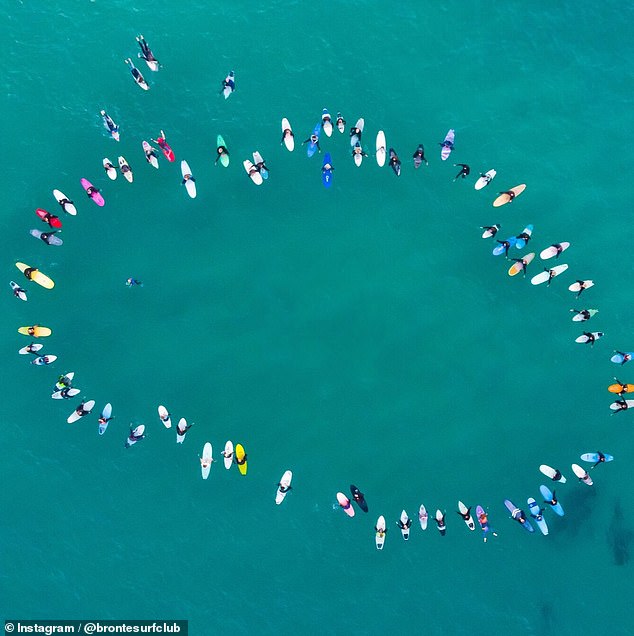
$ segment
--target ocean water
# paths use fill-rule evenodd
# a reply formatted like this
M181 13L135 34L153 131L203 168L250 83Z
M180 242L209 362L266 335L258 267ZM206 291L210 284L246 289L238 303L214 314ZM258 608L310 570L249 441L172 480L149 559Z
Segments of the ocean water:
M634 378L608 361L613 349L634 350L629 165L632 132L631 3L463 3L456 0L430 3L189 2L58 2L14 2L3 5L5 82L1 107L4 151L2 347L2 461L0 613L7 618L185 618L192 634L378 634L396 630L428 634L634 634L630 605L634 519L630 464L634 450L631 413L609 417L607 384ZM479 227L498 222L504 238L534 223L532 252L567 239L573 246L559 259L571 268L548 288L506 276L507 262L493 257ZM367 157L359 170L351 161L348 133L321 139L335 166L333 189L321 187L319 155L309 159L299 143L309 135L324 106L353 122L364 116ZM567 515L547 514L550 536L529 535L509 519L502 500L539 497L540 463L561 467L569 481L556 490ZM113 403L115 419L100 438L95 414L69 426L65 419L79 401L52 401L48 395L58 375L73 370L83 398ZM38 206L58 212L51 189L59 188L77 202L78 216L63 216L63 247L49 247L29 236ZM178 164L145 165L140 140L157 136L163 128L178 160L187 158L197 179L198 197L190 201L181 185ZM250 463L246 478L216 462L207 481L200 479L198 455L210 440L217 460L226 438L245 445ZM51 367L32 367L16 350L29 342L15 328L36 322L53 328L44 350L60 357ZM123 60L137 55L136 34L143 33L163 66L157 74L138 64L152 88L146 94L135 86ZM15 260L38 266L57 282L52 292L30 284L27 304L11 297L8 280L21 281ZM455 514L458 499L485 507L499 536L484 544ZM581 452L612 452L615 461L592 472L594 487L576 483L569 468ZM381 128L404 162L400 178L373 161L374 137ZM353 483L365 492L371 512L348 519L336 505L335 495ZM156 417L158 403L195 424L182 447ZM415 517L420 503L447 511L447 536L420 530ZM256 149L266 158L271 178L256 189L240 165ZM134 184L106 179L100 160L125 155L134 171ZM275 485L286 468L294 470L293 489L281 506L274 506ZM495 193L522 182L528 189L509 206L493 209ZM107 203L102 210L86 199L78 181L83 176L100 187ZM222 133L232 155L229 169L214 166L215 138ZM104 107L121 126L121 143L109 139L98 115ZM283 115L293 124L297 146L292 154L279 145ZM131 449L122 447L130 424L146 423L147 438ZM451 161L440 162L438 144L450 127L457 131ZM373 525L383 513L389 528L384 552L375 551ZM597 307L600 313L584 326L569 321L569 308ZM415 520L409 542L403 542L395 522L404 507ZM218 94L222 78L233 68L238 90L226 102ZM573 343L584 328L606 332L593 348ZM472 188L477 173L495 167L497 179L480 193ZM577 301L566 288L578 277L597 283ZM430 166L414 170L410 156L424 142ZM455 184L453 161L470 164L472 176ZM126 288L128 275L143 280L143 288Z

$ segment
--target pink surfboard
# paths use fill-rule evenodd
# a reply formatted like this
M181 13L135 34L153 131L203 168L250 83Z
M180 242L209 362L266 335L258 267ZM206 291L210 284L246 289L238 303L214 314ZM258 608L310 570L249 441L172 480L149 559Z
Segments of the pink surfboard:
M337 499L340 505L349 517L355 517L355 511L351 504L350 499L340 492L337 492Z
M98 206L102 207L105 205L105 201L101 194L97 191L93 191L88 195ZM87 179L83 178L81 180L81 185L87 192L89 188L95 188Z

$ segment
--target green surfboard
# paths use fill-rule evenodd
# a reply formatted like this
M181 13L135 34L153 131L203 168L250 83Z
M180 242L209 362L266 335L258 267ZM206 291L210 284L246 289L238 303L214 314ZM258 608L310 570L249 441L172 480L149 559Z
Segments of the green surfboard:
M219 160L223 167L228 167L230 162L229 155L224 153L220 156ZM217 147L222 146L226 147L225 141L221 135L217 135Z

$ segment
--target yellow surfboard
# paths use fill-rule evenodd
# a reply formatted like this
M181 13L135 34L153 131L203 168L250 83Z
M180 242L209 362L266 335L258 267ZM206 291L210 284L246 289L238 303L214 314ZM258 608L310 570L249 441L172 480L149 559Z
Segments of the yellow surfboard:
M517 196L523 192L526 188L526 184L521 184L514 187L507 192L512 192L514 196L512 196L506 192L499 195L493 202L493 207L499 207L504 205L510 202Z
M511 276L515 276L523 270L522 262L516 262L508 269L508 274ZM527 265L531 263L535 256L535 253L532 252L525 255L522 259L523 263Z
M51 335L52 331L49 327L42 327L38 325L34 325L32 326L26 326L18 328L18 332L21 334L37 338L40 337L46 337Z
M32 270L26 277L30 280L35 282L47 289L52 289L54 286L54 281L50 278L41 272L37 269L20 262L16 262L16 266L23 274L27 270Z
M247 456L243 446L238 443L235 447L235 459L238 466L239 470L242 475L246 475L247 471Z
M616 383L609 386L608 391L615 394L626 393L634 393L634 384L620 384Z

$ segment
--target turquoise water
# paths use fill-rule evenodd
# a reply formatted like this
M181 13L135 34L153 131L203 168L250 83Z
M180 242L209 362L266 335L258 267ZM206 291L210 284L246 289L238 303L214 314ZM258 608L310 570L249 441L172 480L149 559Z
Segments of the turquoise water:
M37 265L57 282L51 293L30 284L27 304L2 294L3 454L1 614L9 618L187 618L192 634L377 634L400 628L427 634L633 634L627 599L632 573L631 413L608 416L612 376L634 380L608 361L612 349L633 350L629 152L632 144L631 4L562 2L546 8L517 3L367 3L351 6L274 2L259 7L247 2L133 5L119 1L19 3L3 8L6 97L2 102L5 182L3 238L5 281L19 279L15 260ZM561 257L571 268L548 289L506 276L507 263L492 256L478 226L500 222L504 238L534 223L533 251L566 239L573 247ZM348 133L321 140L336 166L330 191L321 186L319 156L309 160L300 146L325 107L342 112L350 124L363 115L369 156L358 170L349 157ZM528 535L508 519L502 500L538 496L540 462L562 467L570 482L557 490L567 516L548 515L550 536ZM101 438L93 415L71 426L64 421L77 402L48 399L56 375L73 369L83 397L113 404L116 418ZM78 217L63 217L62 248L49 247L29 236L36 206L57 212L51 189L58 187L78 203ZM177 165L146 166L140 144L163 129L178 159L187 158L198 181L197 200L186 197ZM215 463L208 481L201 481L197 456L211 440L216 458L227 438L244 443L250 460L246 478ZM60 357L51 368L35 368L15 352L28 341L14 329L35 322L53 328L44 350ZM420 503L447 511L447 537L415 527L406 545L394 525L403 507L414 518ZM135 55L137 33L143 33L164 67L157 74L138 64L152 88L147 94L135 87L122 59ZM453 514L458 499L485 506L499 535L485 544ZM580 453L599 449L617 456L614 463L595 469L593 489L572 482L570 467ZM378 128L404 160L401 178L377 167L371 154ZM568 308L599 307L589 327L607 333L593 348L573 344L586 325L571 323ZM371 513L349 519L333 504L352 482L365 491ZM195 424L181 447L155 416L158 403ZM472 180L453 184L453 161L471 164L472 175L495 166L497 181L479 193ZM250 183L239 163L259 148L272 174L260 189ZM134 170L135 183L107 180L100 160L125 155ZM511 206L491 208L495 192L520 183L529 187ZM85 199L78 180L84 175L101 188L107 202L103 211ZM281 507L274 504L275 485L286 468L294 470L293 490ZM299 144L292 155L279 145L281 116L290 118ZM231 152L230 168L213 167L216 134L223 134ZM109 140L97 114L104 107L121 126L121 143ZM449 127L456 129L456 147L449 162L440 163L438 145ZM383 553L374 550L373 524L382 513L390 527ZM147 439L127 451L123 446L129 424L146 423ZM566 288L575 278L592 278L597 284L576 302ZM217 95L221 80L233 68L238 90L226 101ZM409 157L422 141L431 165L414 171ZM144 280L143 288L125 288L128 275Z

